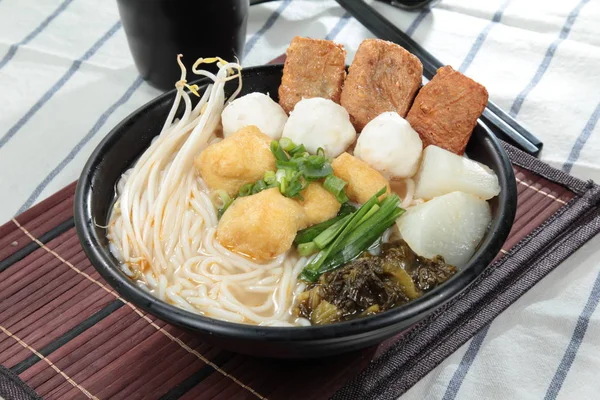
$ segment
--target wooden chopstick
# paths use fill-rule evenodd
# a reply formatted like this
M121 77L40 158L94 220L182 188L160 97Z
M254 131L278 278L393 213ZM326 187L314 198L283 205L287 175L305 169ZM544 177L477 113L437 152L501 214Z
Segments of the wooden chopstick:
M373 8L362 0L336 0L343 8L379 38L399 44L420 59L423 65L424 75L428 80L432 79L438 69L444 65L411 38ZM490 100L480 119L501 139L507 141L528 153L537 156L541 150L543 143L493 102Z

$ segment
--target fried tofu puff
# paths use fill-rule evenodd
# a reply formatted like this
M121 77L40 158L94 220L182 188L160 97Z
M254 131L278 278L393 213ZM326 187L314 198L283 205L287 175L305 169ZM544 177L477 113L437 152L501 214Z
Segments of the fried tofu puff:
M448 65L439 69L433 79L422 88L416 98L406 118L411 125L419 134L424 146L435 145L459 155L463 154L478 119L485 108L488 100L488 93L485 87L462 74Z
M275 158L270 150L271 138L263 133L255 126L247 126L221 141L207 147L195 160L195 165L201 176L211 190L223 189L231 196L235 196L243 184L253 183L264 177L265 171L275 171Z
M363 161L347 153L343 153L332 162L333 171L336 176L348 182L346 188L346 192L350 200L359 204L363 204L384 187L386 188L386 193L390 193L390 187L389 183L383 175Z
M288 114L293 110L296 103L305 98L322 97L333 101L339 104L344 80L346 76L345 67L346 52L342 46L331 41L298 37L294 37L291 42L286 52L286 56L281 84L279 88L279 103Z
M300 193L304 200L297 200L304 210L305 218L302 228L308 227L330 219L336 216L340 209L341 205L333 194L326 190L321 183L316 182L312 182Z
M422 82L423 67L418 58L397 44L377 39L367 39L360 44L350 68L341 96L341 105L348 110L356 130L360 132L368 122L384 112L392 111L397 112L400 116L405 117Z
M245 255L259 261L266 261L286 252L291 247L297 231L304 223L305 215L301 206L295 201L282 195L278 188L271 188L250 196L237 198L226 211L223 215L218 224L216 235L218 241L225 247L231 250Z

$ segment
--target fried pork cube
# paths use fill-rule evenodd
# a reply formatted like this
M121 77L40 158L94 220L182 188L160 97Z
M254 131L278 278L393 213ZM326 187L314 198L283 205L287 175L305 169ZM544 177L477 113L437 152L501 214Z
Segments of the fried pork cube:
M237 198L226 211L223 215L218 224L216 236L218 241L225 247L233 251L247 256L259 261L269 260L285 252L290 249L298 229L302 226L305 217L302 207L295 201L282 195L278 188L271 188L250 196Z
M321 183L316 182L312 182L300 193L303 197L303 200L297 200L302 207L306 216L302 228L308 227L330 219L336 216L340 209L341 205L337 200L335 196L325 189Z
M382 113L392 111L397 112L400 116L405 117L422 82L423 67L418 58L397 44L377 39L367 39L362 42L357 51L345 82L341 97L341 105L346 108L357 131L361 131L367 123Z
M346 192L350 200L359 204L363 204L385 186L388 194L390 191L390 187L389 183L382 174L370 166L365 162L347 153L343 153L331 162L335 175L349 183L346 187Z
M462 74L449 66L439 68L433 79L420 90L408 114L407 119L411 125L419 134L423 142L423 146L435 145L462 156L473 130L488 101L488 93L485 87Z
M288 114L292 111L296 103L303 98L320 97L330 99L339 104L343 85L346 74L345 69L345 62L346 52L342 46L331 41L299 37L295 37L291 42L286 52L286 59L281 84L279 88L279 103Z
M207 147L195 160L195 165L199 173L210 189L215 190L219 189L224 190L231 196L235 196L244 184L253 183L263 178L266 171L275 171L275 158L270 150L270 137L261 132L256 126L247 126L221 141Z

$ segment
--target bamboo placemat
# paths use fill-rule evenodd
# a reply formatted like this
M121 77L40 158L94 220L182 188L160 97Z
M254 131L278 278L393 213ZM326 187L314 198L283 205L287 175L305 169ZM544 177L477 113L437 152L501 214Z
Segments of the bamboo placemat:
M507 298L505 292L489 293L501 287L514 287L514 281L499 282L495 275L521 265L534 266L569 229L553 232L559 222L574 228L586 227L597 215L598 189L593 184L580 181L551 168L507 145L514 167L518 188L518 211L510 236L494 264L487 270L488 280L469 289L435 316L377 346L357 352L320 360L293 361L262 359L231 353L203 342L196 337L143 312L124 300L105 283L86 258L75 233L72 210L75 184L70 185L46 200L0 227L0 361L45 399L98 398L132 399L265 398L274 399L327 398L346 385L337 395L341 398L376 397L378 386L387 385L387 394L394 397L402 393L482 327L597 231L590 229L560 257L552 257L555 264L534 270L540 276L519 282L520 289ZM551 235L536 259L522 257L522 251L536 255L535 250L548 231ZM461 315L457 310L475 320L466 326L450 315ZM470 297L481 295L482 290L487 298L474 303ZM428 340L441 346L432 354ZM451 338L443 337L443 331L453 327ZM476 318L482 307L486 318ZM503 299L501 307L490 301ZM423 361L412 366L409 359Z

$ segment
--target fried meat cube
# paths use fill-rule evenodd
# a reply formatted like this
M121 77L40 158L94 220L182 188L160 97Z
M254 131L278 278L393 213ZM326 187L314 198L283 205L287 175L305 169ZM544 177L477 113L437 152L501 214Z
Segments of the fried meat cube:
M405 117L422 82L423 67L419 59L399 45L390 42L377 39L367 39L362 42L357 51L345 82L341 97L341 105L346 108L357 131L361 131L367 123L382 113L392 111L397 112L400 116Z
M218 224L216 236L218 241L226 248L260 261L269 260L285 252L290 249L298 229L303 223L305 216L302 207L295 201L282 195L278 188L271 188L250 196L237 198L224 213Z
M488 93L485 87L455 70L450 66L446 66L439 69L433 79L420 90L406 118L411 125L419 134L425 147L432 144L462 156L479 117L485 108L488 100Z
M300 193L304 200L298 200L299 203L303 208L306 217L302 228L308 227L330 219L336 216L340 209L341 205L334 195L324 188L322 184L317 182L312 182Z
M346 52L343 46L328 40L322 40L299 37L295 37L291 42L286 52L287 56L284 67L282 80L279 89L279 103L288 114L292 111L296 103L303 98L320 97L330 99L339 104L343 85L346 74L345 69L345 62Z
M382 174L370 166L365 162L347 153L343 153L332 162L332 167L335 175L349 183L346 187L346 192L350 200L359 204L363 204L384 187L386 188L386 193L390 193L390 184Z
M276 161L270 149L271 138L262 132L255 126L247 126L221 141L207 147L195 160L195 165L200 175L211 190L224 190L231 196L237 195L238 191L244 184L253 183L263 178L266 171L274 171Z

